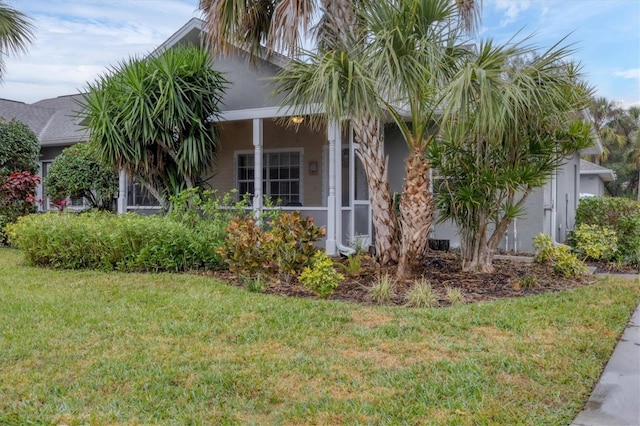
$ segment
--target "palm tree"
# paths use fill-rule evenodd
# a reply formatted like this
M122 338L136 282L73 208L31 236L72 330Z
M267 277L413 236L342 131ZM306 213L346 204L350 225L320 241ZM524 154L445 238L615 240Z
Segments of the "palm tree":
M597 98L592 98L589 108L589 112L591 116L594 128L603 145L603 154L593 160L597 162L606 161L611 152L611 147L623 147L626 143L625 136L619 132L616 125L625 115L625 111L614 102L602 97Z
M196 187L215 157L218 144L218 133L212 118L219 114L219 107L226 85L224 78L210 67L210 57L204 49L188 47L176 47L156 56L140 59L132 58L122 63L90 85L82 101L81 115L87 120L91 143L101 161L140 179L165 209L169 208L168 199L183 189Z
M14 54L18 54L26 51L27 45L33 41L33 26L27 16L20 12L7 6L3 1L0 1L0 80L2 79L4 68L4 59L7 55Z
M375 83L364 77L364 70L350 60L349 53L366 41L361 27L357 27L357 10L360 6L376 2L341 0L321 0L322 15L317 28L319 50L315 53L324 57L325 66L317 71L333 73L335 85L330 96L314 96L319 97L327 115L332 118L350 117L358 147L356 153L364 166L371 200L372 220L376 235L376 255L381 265L399 261L398 229L390 189L384 152L381 122L382 110L374 100L378 99ZM241 45L255 53L263 42L268 53L278 50L294 55L300 51L300 31L306 32L319 5L313 0L266 0L262 1L236 0L200 0L200 7L204 12L208 28L208 41L211 48L223 52L228 51L232 42ZM480 2L476 0L456 0L457 9L468 28L472 28L478 14ZM355 94L369 97L356 100L369 108L358 108L356 115L351 110ZM415 236L422 239L426 247L426 233L420 233ZM295 74L300 63L293 63L290 70ZM429 199L421 200L417 197L416 203L426 202L429 206ZM417 174L424 173L424 169L413 168ZM428 183L426 175L422 174L421 180ZM397 2L388 2L391 7ZM337 95L346 95L342 100ZM421 3L431 3L427 0Z
M493 272L492 259L512 220L522 215L526 200L534 189L543 186L557 168L564 163L567 155L571 155L591 143L591 127L578 119L575 114L587 106L591 89L580 80L579 69L566 61L573 51L557 45L538 56L534 47L520 44L500 46L490 41L480 44L477 55L469 55L447 87L443 112L440 119L441 137L440 143L430 148L430 157L443 179L437 202L441 220L453 220L457 226L461 239L462 268L469 271Z

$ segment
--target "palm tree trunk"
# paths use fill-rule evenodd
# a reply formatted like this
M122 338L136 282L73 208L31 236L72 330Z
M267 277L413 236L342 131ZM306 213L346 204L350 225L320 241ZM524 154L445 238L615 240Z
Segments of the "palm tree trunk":
M410 279L421 274L428 248L428 234L433 223L433 209L432 196L429 186L429 176L430 166L423 153L421 144L411 144L412 150L405 161L406 175L400 202L400 215L401 245L399 262L397 272L397 279L402 280Z
M388 176L388 158L384 153L383 132L380 126L380 121L368 114L363 117L352 120L355 137L360 146L356 152L363 165L367 179L368 190L371 201L372 219L375 235L375 254L378 262L382 265L398 262L397 225L395 214L393 210L393 203Z
M352 120L355 137L360 146L356 152L363 165L366 175L369 195L371 202L372 219L375 237L375 253L377 261L382 265L398 262L398 232L397 223L393 209L393 203L388 176L388 159L384 153L384 139L379 120L369 114L365 114ZM353 27L355 22L352 0L322 0L323 7L326 11L326 15L324 35L329 38L325 42L333 42L344 43Z

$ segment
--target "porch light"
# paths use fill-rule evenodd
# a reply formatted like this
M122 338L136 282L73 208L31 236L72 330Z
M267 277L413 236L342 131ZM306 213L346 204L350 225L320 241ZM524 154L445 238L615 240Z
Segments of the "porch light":
M297 125L301 124L304 120L304 117L300 116L292 116L291 119L292 122Z

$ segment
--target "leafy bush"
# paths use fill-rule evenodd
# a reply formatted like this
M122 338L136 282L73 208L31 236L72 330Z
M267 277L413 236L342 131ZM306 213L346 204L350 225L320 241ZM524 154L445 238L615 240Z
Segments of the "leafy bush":
M618 245L618 238L615 232L610 227L597 225L583 224L579 225L572 235L572 242L574 247L579 253L583 253L587 257L596 260L600 260L607 261L613 259L616 254Z
M264 273L270 276L289 282L306 267L312 265L312 258L317 249L314 245L325 233L324 229L316 226L311 218L303 218L299 212L277 214L273 220L268 224L259 225L254 217L232 220L228 227L224 245L219 251L231 270L246 278L251 278L260 273Z
M330 296L334 290L345 277L334 268L334 263L324 251L317 251L312 258L312 265L305 267L299 277L299 280L303 286L311 291L318 296L324 298Z
M640 203L624 198L596 197L581 199L576 214L576 223L578 227L583 224L592 225L597 225L601 227L608 227L615 232L618 242L615 260L640 267Z
M40 150L39 142L34 132L30 130L27 125L15 119L7 122L2 118L0 118L0 177L5 177L15 172L29 171L32 175L38 171L38 158Z
M10 223L14 222L18 217L25 215L35 210L34 204L35 200L34 196L36 187L40 181L40 178L29 171L15 172L6 177L0 176L0 244L6 244L6 239L5 226Z
M10 243L24 251L28 262L34 265L57 268L76 269L85 268L111 270L115 269L129 271L181 271L193 269L221 267L222 260L217 252L223 240L208 239L210 235L217 235L218 229L207 229L208 224L204 221L197 226L190 228L178 222L158 216L149 217L129 214L119 216L108 213L93 212L85 214L59 214L51 213L25 216L7 227Z
M224 244L219 250L220 255L228 265L230 270L240 276L241 278L252 279L260 272L264 271L268 255L265 246L266 235L253 216L245 219L238 218L231 221L226 230L226 235Z
M534 238L534 248L536 251L535 262L546 264L552 264L554 272L567 277L573 277L585 274L588 272L587 266L572 252L568 246L562 245L554 245L549 235L541 233Z
M436 307L438 304L438 296L429 282L426 279L422 279L417 282L414 285L407 293L405 297L406 299L406 305L410 307L423 308L427 308Z
M115 210L114 201L118 193L118 176L114 170L100 162L88 143L80 143L64 149L61 154L55 158L48 172L44 182L50 197L54 200L59 200L69 198L84 198L93 209Z

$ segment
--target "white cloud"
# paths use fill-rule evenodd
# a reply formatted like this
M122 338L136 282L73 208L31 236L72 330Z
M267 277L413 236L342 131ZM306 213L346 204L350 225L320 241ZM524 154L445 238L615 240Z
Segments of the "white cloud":
M640 79L640 68L635 68L633 69L626 70L624 71L620 71L614 72L614 75L627 79Z
M516 22L521 13L529 9L530 4L529 0L516 1L512 0L497 0L495 4L495 8L499 11L504 13L504 16L500 23L501 26L505 26L511 23Z
M29 0L26 4L16 6L34 20L36 42L28 48L28 52L18 57L8 57L5 62L4 82L0 87L0 97L28 102L34 102L43 98L76 93L109 68L132 56L142 56L153 50L194 16L200 16L196 10L198 0L138 0L134 1L116 0L105 1L91 0Z

